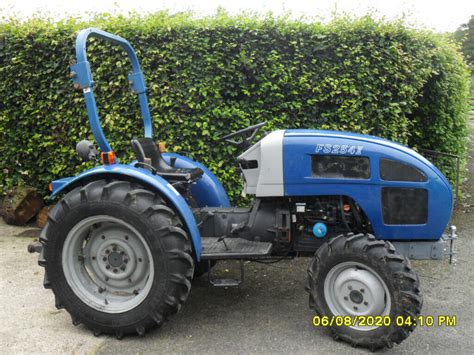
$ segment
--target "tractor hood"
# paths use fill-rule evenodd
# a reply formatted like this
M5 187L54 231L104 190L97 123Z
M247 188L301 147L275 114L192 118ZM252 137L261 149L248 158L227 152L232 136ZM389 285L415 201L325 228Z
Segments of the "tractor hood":
M360 141L362 143L368 143L381 146L385 148L390 148L409 155L419 161L423 165L433 170L441 180L445 182L450 189L451 187L449 182L443 174L431 162L414 150L402 144L378 137L374 136L355 133L337 131L323 130L312 130L294 129L294 130L285 130L285 137L318 137L323 138L344 139L356 141Z
M352 198L360 205L371 221L376 235L386 239L438 239L448 223L452 212L453 196L450 184L441 172L429 161L413 150L403 145L384 139L367 135L334 131L316 130L279 130L269 134L238 157L246 182L245 192L259 197L284 196L344 195Z

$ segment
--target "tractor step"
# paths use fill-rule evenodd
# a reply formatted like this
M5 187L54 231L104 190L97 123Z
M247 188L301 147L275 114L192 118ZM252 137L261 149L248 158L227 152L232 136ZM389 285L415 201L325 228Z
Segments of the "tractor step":
M205 260L242 259L254 259L269 255L272 248L272 243L250 241L240 238L226 238L222 237L220 238L202 238L201 241L202 246L201 259Z
M240 278L235 279L231 278L216 278L212 276L211 277L212 272L211 268L209 268L208 275L208 281L212 286L217 287L237 287L241 285L243 283L244 279L244 262L241 258L239 261L240 265ZM211 259L206 262L211 263Z

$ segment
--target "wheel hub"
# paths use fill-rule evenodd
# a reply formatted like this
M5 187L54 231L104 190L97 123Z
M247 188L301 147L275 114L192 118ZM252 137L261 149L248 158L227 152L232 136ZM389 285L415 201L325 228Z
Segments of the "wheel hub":
M153 266L151 252L143 238L135 229L123 221L109 216L94 216L86 219L77 224L68 234L63 251L63 262L65 274L68 282L73 290L85 303L98 310L113 313L125 312L134 307L142 301L152 286Z
M385 283L375 271L363 264L356 262L345 262L335 265L328 273L325 280L324 291L326 302L331 311L334 315L365 316L369 316L388 315L390 311L390 295L387 287ZM365 327L353 326L360 330L370 330L376 327Z
M364 299L362 293L358 291L354 290L350 292L349 296L352 302L356 304L358 304L362 303Z
M108 262L110 266L116 268L122 266L122 265L125 266L124 262L123 261L124 259L121 253L117 252L112 252L108 257Z

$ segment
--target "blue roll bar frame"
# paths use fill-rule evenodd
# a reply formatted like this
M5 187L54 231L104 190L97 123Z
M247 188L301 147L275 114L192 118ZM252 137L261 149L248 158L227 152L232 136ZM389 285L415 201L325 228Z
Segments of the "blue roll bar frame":
M144 77L135 51L129 42L122 37L94 28L90 28L79 31L76 41L76 64L71 67L71 74L75 88L82 89L86 103L87 111L92 131L97 143L103 153L113 151L102 129L99 116L93 89L94 83L86 52L87 40L90 37L98 38L119 45L125 50L132 65L132 71L128 77L129 83L133 92L137 93L144 126L145 136L152 138L152 127L151 118L146 91L147 91Z

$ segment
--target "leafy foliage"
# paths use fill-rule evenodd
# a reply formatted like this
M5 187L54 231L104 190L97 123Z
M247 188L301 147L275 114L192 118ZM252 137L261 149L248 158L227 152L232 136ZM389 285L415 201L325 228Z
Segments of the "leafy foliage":
M467 23L462 25L456 30L453 37L461 43L461 50L470 66L474 66L474 15L472 15L470 19Z
M398 22L381 22L368 17L356 19L339 18L328 24L299 22L283 18L230 17L223 13L205 19L194 19L189 14L171 15L161 12L143 17L135 14L129 17L101 15L87 23L72 19L60 22L36 19L23 22L13 19L0 24L0 191L23 182L40 188L44 193L50 180L75 174L90 166L75 159L75 143L82 138L92 138L81 93L72 88L68 67L74 60L74 41L78 29L94 26L127 38L137 51L146 77L156 138L166 142L169 150L179 152L183 151L211 168L224 183L232 199L239 195L240 185L235 159L235 148L219 141L220 136L258 122L269 121L267 130L304 127L352 131L381 136L415 147L439 150L465 156L467 131L466 117L467 69L457 47L446 38L424 31L408 29ZM109 140L123 162L131 159L130 138L142 135L138 105L127 84L128 62L120 49L92 39L87 48L94 74L99 110Z

